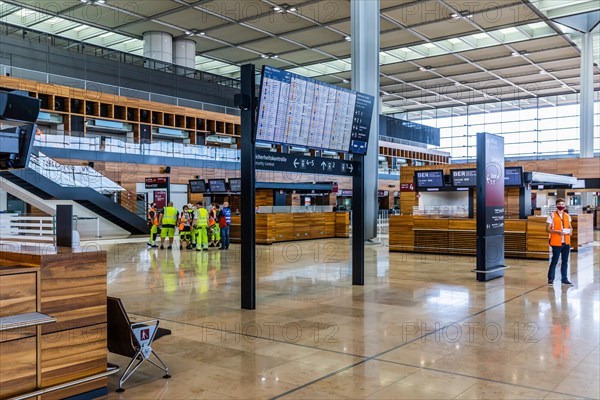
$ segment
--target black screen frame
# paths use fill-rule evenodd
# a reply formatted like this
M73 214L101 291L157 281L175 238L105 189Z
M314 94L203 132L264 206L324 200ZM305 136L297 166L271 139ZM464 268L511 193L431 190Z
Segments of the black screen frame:
M477 172L477 168L466 168L462 169L453 169L450 171L452 187L459 187L463 188L465 187L469 188L478 186L477 185L477 181L475 177L475 181L473 185L457 185L454 179L454 171L472 171Z
M505 177L506 175L506 170L509 169L517 169L521 172L519 173L520 179L520 183L518 184L512 184L506 183L506 179L505 182L505 186L508 187L522 187L524 184L523 171L523 167L521 166L513 166L509 167L505 167L504 171Z
M208 184L208 189L210 189L210 193L226 193L227 191L227 184L225 179L209 179L207 180ZM225 190L214 190L212 186L211 181L217 181L222 182L223 188Z
M427 170L415 171L414 178L414 182L416 187L425 189L430 188L443 188L444 186L444 171L441 169L437 169L433 170ZM420 186L418 181L417 174L420 172L429 172L427 173L438 172L441 176L441 185L439 186Z
M189 186L190 193L206 193L206 180L204 179L192 179L194 180L189 180L188 184ZM205 191L193 191L192 188L192 182L203 182L204 190Z

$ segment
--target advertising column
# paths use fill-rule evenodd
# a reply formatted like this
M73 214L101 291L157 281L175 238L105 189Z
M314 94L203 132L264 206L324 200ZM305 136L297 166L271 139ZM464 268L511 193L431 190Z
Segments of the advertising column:
M504 215L504 137L485 133L478 133L477 138L477 254L476 271L477 281L487 281L504 276Z

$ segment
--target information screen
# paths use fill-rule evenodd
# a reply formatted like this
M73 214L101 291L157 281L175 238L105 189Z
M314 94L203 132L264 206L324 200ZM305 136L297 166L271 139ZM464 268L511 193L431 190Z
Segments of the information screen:
M457 170L451 170L453 186L456 187L476 187L477 183L477 173L476 169L461 169Z
M522 167L506 167L504 171L505 174L504 179L505 186L522 186L522 179L523 171Z
M211 192L227 192L225 180L223 179L210 179L208 180L209 184L209 187Z
M336 151L351 152L362 154L366 153L373 109L374 100L372 96L332 85L268 66L263 66L257 123L256 140L260 141Z
M241 179L237 178L231 178L233 179L229 179L230 191L233 192L241 192Z
M189 180L190 193L205 193L206 189L205 180Z
M443 177L443 170L430 170L428 171L416 171L416 181L417 187L422 188L440 188L444 186Z

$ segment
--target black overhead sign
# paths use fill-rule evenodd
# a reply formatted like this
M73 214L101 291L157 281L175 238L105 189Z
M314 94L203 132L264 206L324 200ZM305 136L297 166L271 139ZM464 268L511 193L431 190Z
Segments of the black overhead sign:
M268 170L318 174L352 176L356 169L353 161L305 156L300 155L277 153L260 151L256 151L255 160L255 168L259 170Z

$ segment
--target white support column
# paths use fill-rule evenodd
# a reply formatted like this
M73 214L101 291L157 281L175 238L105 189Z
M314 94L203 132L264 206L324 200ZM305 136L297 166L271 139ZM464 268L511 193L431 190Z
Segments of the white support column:
M195 68L195 62L196 42L190 39L181 38L173 41L173 64L174 64L188 68L193 69Z
M143 32L143 57L169 63L173 63L173 59L172 44L173 40L171 34L165 32L153 31Z
M582 46L581 63L580 80L581 84L580 97L580 158L587 158L593 157L594 150L593 143L594 114L593 110L594 102L594 92L593 69L594 69L593 38L592 34L588 32L582 36Z
M365 240L374 239L377 235L378 198L377 194L378 172L378 150L380 102L379 97L379 58L380 44L379 40L380 22L379 18L380 6L380 0L352 0L350 4L351 8L351 69L352 89L374 96L375 100L367 155L364 160L364 212Z
M581 67L580 74L580 149L580 158L592 158L594 155L594 80L594 71L593 36L591 32L583 34L582 39ZM582 206L592 205L593 197L591 192L582 192L581 199Z

